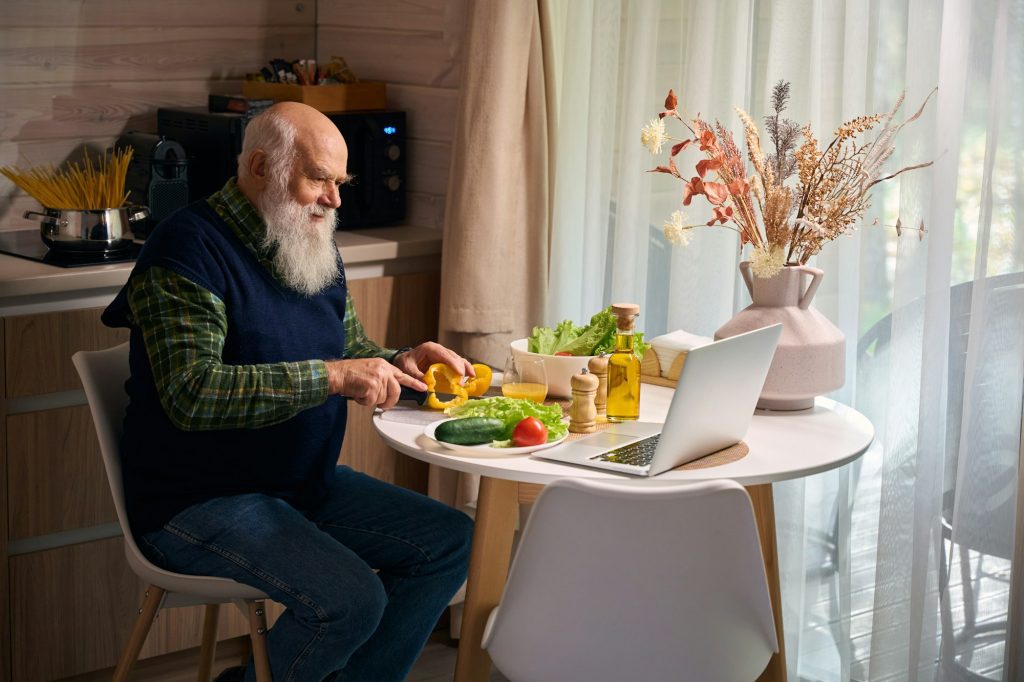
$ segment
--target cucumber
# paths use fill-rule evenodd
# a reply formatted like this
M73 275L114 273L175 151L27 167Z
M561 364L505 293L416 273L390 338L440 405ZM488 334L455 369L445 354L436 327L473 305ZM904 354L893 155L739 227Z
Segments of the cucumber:
M440 441L460 445L475 445L501 439L505 430L504 424L500 419L485 417L468 417L455 419L441 423L435 430L435 438Z

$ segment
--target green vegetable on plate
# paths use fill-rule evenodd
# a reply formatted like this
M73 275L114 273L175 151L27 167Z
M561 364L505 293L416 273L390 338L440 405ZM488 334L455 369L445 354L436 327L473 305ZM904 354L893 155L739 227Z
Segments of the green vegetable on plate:
M446 411L451 417L486 417L500 420L503 426L500 436L493 440L503 442L499 446L511 446L511 438L516 425L527 417L535 417L542 422L548 431L547 440L549 442L562 438L568 431L567 423L563 420L562 409L557 405L544 405L528 400L503 397L493 397L469 401Z

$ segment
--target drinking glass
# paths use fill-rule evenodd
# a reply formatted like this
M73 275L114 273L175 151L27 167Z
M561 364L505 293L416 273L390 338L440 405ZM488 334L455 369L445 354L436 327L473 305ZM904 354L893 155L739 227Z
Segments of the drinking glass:
M505 362L502 380L502 394L507 397L528 399L542 404L547 394L547 381L543 358L518 357L510 355Z

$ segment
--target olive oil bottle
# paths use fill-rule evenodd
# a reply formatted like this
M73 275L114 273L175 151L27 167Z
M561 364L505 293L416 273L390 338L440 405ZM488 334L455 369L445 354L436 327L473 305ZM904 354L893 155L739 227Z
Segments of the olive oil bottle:
M630 303L612 304L612 311L617 319L617 326L614 351L608 360L607 395L607 419L612 422L630 421L639 419L640 399L640 379L641 363L634 351L634 321L639 313L639 305Z

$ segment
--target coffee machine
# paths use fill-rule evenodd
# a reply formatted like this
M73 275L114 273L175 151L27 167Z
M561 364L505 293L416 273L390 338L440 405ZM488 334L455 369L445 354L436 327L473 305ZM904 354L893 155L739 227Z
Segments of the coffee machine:
M129 132L118 138L114 148L130 148L134 152L126 174L126 188L129 192L129 203L145 205L149 208L149 219L133 223L132 232L137 239L144 239L161 220L177 209L186 205L189 200L188 163L184 149L179 143L159 135L137 132Z

